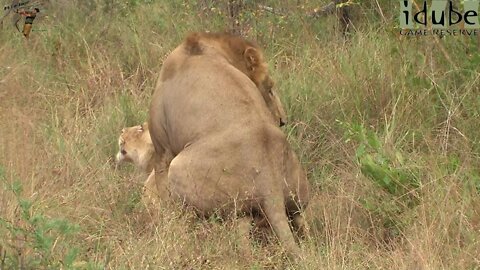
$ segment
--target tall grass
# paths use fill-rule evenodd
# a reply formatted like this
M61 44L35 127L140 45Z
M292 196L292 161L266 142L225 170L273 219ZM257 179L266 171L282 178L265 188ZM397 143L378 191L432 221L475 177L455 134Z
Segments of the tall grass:
M306 214L310 232L301 244L306 258L302 269L479 269L480 235L480 118L478 41L474 38L452 37L437 40L432 37L406 38L393 34L397 12L393 4L380 1L384 18L379 15L377 4L363 3L354 12L355 30L345 38L336 31L336 18L309 19L305 14L315 3L308 1L297 7L296 1L261 1L275 7L281 14L255 10L255 3L248 1L241 18L244 34L262 44L289 118L289 124L284 130L306 169L315 196ZM237 253L238 236L231 230L235 224L195 219L177 207L165 209L157 216L145 209L140 202L141 185L147 177L130 167L114 168L112 161L120 128L145 122L156 78L164 58L189 32L202 30L223 31L229 23L224 4L213 5L213 1L90 1L51 1L47 17L36 19L30 41L26 41L7 23L0 31L0 256L0 268L127 269L279 269L293 267L282 258L275 241L255 245L253 258L244 258Z

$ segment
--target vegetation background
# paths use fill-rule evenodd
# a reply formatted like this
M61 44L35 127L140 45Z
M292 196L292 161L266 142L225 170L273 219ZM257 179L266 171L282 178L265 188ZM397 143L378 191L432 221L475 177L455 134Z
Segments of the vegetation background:
M480 269L480 135L479 42L476 37L405 37L398 34L399 1L348 1L340 11L326 16L319 7L327 5L328 1L291 0L285 1L239 1L53 0L34 23L30 39L26 40L6 19L0 31L0 269L406 269ZM177 209L164 209L156 219L140 202L141 186L146 177L131 166L116 168L111 164L121 128L145 121L156 78L166 55L191 31L220 31L232 29L259 43L265 50L269 65L289 117L289 123L284 129L307 171L315 196L306 214L311 231L301 243L306 259L302 265L294 266L284 259L274 241L255 244L253 258L240 257L237 247L238 239L230 223L195 219ZM346 29L343 18L350 20Z

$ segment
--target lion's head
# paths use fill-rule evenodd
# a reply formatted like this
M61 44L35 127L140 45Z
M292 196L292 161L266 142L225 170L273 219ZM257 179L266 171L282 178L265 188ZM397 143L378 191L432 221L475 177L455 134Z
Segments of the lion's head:
M264 59L263 54L259 46L252 42L246 40L240 37L225 33L224 34L214 33L192 33L185 39L185 47L188 53L192 55L201 55L204 51L205 47L213 47L221 52L229 62L232 65L241 71L251 79L256 85L265 101L267 106L276 122L282 127L286 122L286 114L280 99L274 89L274 83L269 74L267 64Z

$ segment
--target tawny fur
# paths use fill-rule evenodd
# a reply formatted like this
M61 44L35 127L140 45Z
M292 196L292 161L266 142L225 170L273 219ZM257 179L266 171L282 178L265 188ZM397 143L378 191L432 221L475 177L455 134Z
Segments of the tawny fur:
M119 151L116 156L116 160L117 164L128 162L132 163L137 167L149 175L144 184L142 201L149 206L158 206L159 201L167 199L167 194L165 191L166 183L156 183L155 178L155 172L154 167L156 162L161 162L162 159L156 156L154 147L150 135L147 122L138 126L124 128L119 138Z
M191 35L167 57L163 65L151 103L149 125L153 143L158 154L167 153L172 157L167 173L155 173L157 182L167 181L172 198L195 208L199 213L207 216L214 213L224 217L237 216L265 217L290 256L297 257L301 254L288 224L288 219L301 224L300 212L306 207L310 197L308 181L298 159L278 126L284 116L283 107L272 89L273 85L260 50L236 37L220 34L208 34L201 33Z

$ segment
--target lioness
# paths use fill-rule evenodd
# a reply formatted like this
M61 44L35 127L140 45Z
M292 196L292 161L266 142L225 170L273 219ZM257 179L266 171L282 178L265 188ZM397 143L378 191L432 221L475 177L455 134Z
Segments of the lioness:
M193 207L201 214L208 215L215 213L223 216L240 215L265 217L289 254L298 257L300 253L288 224L289 217L298 227L301 220L300 213L307 204L310 196L308 182L299 162L278 125L285 123L285 113L276 94L260 49L254 44L237 37L226 34L195 33L191 35L167 57L162 67L150 108L149 126L155 150L160 155L166 153L173 158L169 165L168 173L156 173L156 182L163 182L167 178L171 197ZM162 166L156 163L155 168Z
M150 135L147 122L141 125L132 127L123 128L118 141L119 147L119 151L116 156L116 161L118 165L124 162L129 162L141 169L149 175L144 184L142 201L143 199L144 204L157 206L159 200L166 199L167 194L166 187L166 183L156 183L155 178L155 172L154 168L155 162L161 162L161 159L156 156L154 147Z

